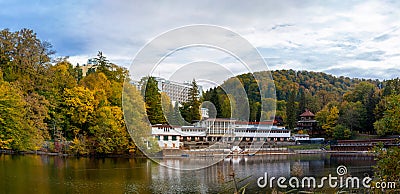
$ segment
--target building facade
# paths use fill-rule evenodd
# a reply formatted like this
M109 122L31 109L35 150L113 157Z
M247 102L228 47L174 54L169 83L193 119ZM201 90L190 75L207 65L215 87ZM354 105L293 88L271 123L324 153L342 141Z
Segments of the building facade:
M315 116L312 112L307 109L306 108L305 112L300 115L300 119L297 123L297 129L300 130L306 131L309 135L313 136L314 135L320 134L320 132L317 127L317 121L315 120Z
M218 118L216 119L206 119L194 126L175 126L158 124L152 126L152 134L158 141L159 146L163 149L187 149L206 148L217 142L221 142L228 146L232 146L238 144L242 147L250 146L253 142L258 143L282 141L289 141L291 135L290 130L272 125L274 121L268 122L245 122L228 119L222 119Z
M158 83L158 88L161 92L165 92L170 98L173 103L177 102L181 104L189 101L189 92L191 88L192 88L191 83L187 82L181 83L169 80L159 77L155 77L155 79ZM202 92L202 86L198 85L198 90L199 96L197 96L198 98L201 96Z

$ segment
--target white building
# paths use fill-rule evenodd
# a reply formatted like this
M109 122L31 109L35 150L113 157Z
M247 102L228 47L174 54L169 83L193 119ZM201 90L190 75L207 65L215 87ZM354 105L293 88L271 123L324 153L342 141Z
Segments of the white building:
M201 111L201 118L204 120L209 118L209 109L207 108L202 108L200 109Z
M234 141L241 141L241 145L245 144L247 145L252 142L263 142L286 141L290 140L290 131L282 127L272 126L273 122L244 122L231 119L225 119L218 118L214 119L207 119L202 121L195 126L178 126L162 125L160 124L152 126L152 134L158 141L161 148L166 149L181 149L186 146L190 145L201 146L207 146L221 140L231 146Z
M293 141L304 140L309 140L310 139L308 134L294 134L293 139L295 140Z
M165 92L170 98L173 103L177 102L181 104L185 102L189 101L189 91L191 87L192 89L191 83L187 82L181 83L164 79L165 78L155 77L155 79L158 83L158 88L161 92ZM202 92L202 86L198 85L198 89L199 93L198 99L201 96Z
M92 71L93 72L97 69L98 65L97 60L95 58L91 58L87 60L87 64L84 64L81 66L78 67L80 68L82 72L82 76L87 76L85 75L89 74L87 73Z
M192 89L191 82L186 82L182 83L174 81L167 80L163 78L159 77L154 77L158 84L158 88L160 92L162 92L166 93L169 97L172 103L174 106L176 101L180 104L184 103L189 101L189 91L191 87ZM138 90L141 90L142 84L144 84L139 81L131 81L131 84L135 86ZM199 96L196 97L200 98L201 96L203 91L201 85L198 85L198 90Z

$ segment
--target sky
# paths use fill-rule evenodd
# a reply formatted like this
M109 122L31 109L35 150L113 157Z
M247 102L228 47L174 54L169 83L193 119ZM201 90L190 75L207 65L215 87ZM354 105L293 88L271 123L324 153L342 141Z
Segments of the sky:
M137 54L149 41L172 29L195 24L207 24L224 27L240 35L257 49L271 70L282 69L290 69L326 72L338 76L378 79L397 78L400 74L400 1L252 1L248 2L242 1L138 1L118 0L56 1L52 0L26 1L18 0L12 1L0 0L0 29L9 28L12 32L24 28L33 29L41 40L49 41L57 52L55 56L68 56L73 65L77 63L84 64L88 58L95 57L98 51L102 51L109 60L122 66L129 67ZM182 63L190 63L190 58L203 56L199 58L214 57L220 62L223 54L211 49L197 48L193 52L183 51L178 61L177 57L165 60L166 66L178 66ZM160 75L168 68L158 70Z

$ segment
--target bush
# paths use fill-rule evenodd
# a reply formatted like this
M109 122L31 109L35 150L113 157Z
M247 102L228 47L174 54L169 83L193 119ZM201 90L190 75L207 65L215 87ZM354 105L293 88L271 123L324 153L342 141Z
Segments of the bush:
M352 133L349 129L342 125L338 125L334 127L333 135L334 139L338 140L339 139L350 139L352 137Z

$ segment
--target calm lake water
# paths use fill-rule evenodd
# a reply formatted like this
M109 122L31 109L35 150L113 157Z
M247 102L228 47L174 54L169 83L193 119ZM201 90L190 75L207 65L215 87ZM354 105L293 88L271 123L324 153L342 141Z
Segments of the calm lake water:
M82 158L39 155L0 155L0 193L97 193L213 193L228 192L232 193L234 188L231 175L233 170L237 179L249 178L238 183L239 187L249 183L246 193L264 193L269 192L266 188L262 189L257 186L257 178L263 176L266 171L269 176L281 176L290 177L294 167L301 167L303 175L321 177L329 174L336 175L336 168L340 165L345 165L352 176L362 177L366 174L373 175L372 167L375 163L372 156L359 155L355 156L349 155L313 154L311 155L271 155L247 157L239 157L225 160L208 168L195 171L182 171L170 169L159 165L147 159L103 158ZM171 160L171 162L179 162L179 160Z

